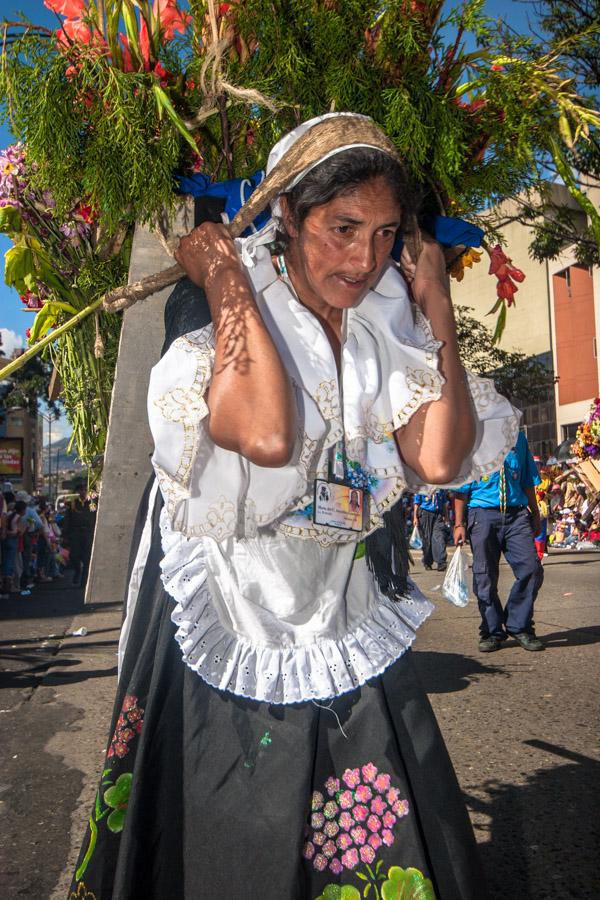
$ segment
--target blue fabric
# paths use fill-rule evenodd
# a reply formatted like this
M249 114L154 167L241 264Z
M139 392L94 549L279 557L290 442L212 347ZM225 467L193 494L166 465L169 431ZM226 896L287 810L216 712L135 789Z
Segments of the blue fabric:
M520 432L516 444L506 457L504 463L506 490L506 507L527 506L529 502L524 490L535 486L542 482L524 433ZM484 508L500 508L500 470L486 478L462 486L455 492L461 494L469 494L468 501L469 508L475 507Z
M263 179L265 174L262 169L244 180L239 178L213 184L205 174L200 172L189 175L176 175L177 192L194 196L220 197L225 199L225 210L230 222ZM448 247L460 245L475 247L481 246L484 234L483 230L461 219L438 215L427 218L424 223L425 229L441 244ZM246 230L244 236L263 227L271 217L268 209L258 215L253 223L253 227ZM392 251L393 258L399 261L403 243L398 237Z
M423 494L419 493L415 495L413 500L414 504L420 507L421 509L434 512L442 512L447 501L447 492L443 490L438 490L430 494Z
M544 573L535 548L530 516L526 509L509 511L504 515L497 509L475 507L468 510L468 533L473 555L473 591L477 599L481 617L480 634L483 638L493 635L502 639L508 634L534 631L533 611L535 599L543 582ZM505 609L501 604L498 592L499 562L502 552L509 564L516 579L510 592Z
M14 575L16 560L18 549L18 537L8 537L1 541L1 547L2 555L1 572L3 577L8 578Z
M225 210L230 222L239 210L247 201L253 192L264 179L264 172L261 170L248 178L244 179L239 178L217 183L211 183L210 179L202 173L197 173L188 176L182 175L177 175L178 193L189 194L195 197L203 196L225 198ZM247 235L263 227L270 218L270 210L268 209L258 215L254 221L253 226L245 231L243 235Z

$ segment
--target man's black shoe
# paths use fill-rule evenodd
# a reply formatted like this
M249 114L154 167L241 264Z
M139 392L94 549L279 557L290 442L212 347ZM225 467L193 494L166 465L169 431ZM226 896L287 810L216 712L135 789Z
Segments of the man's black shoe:
M441 563L437 565L437 571L439 571L441 572L446 570L447 569L447 565L445 563Z
M490 635L480 639L479 644L479 652L493 652L501 649L503 641L498 637L494 635Z
M431 570L432 568L432 566L427 564L424 565L426 566L424 566L426 570Z
M534 633L522 632L509 635L512 637L525 649L529 651L541 651L545 649L545 645L543 643Z

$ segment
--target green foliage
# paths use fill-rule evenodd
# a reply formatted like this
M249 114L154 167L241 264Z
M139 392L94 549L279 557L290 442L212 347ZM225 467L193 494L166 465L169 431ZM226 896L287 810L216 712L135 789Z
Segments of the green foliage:
M555 380L554 373L546 368L540 361L533 357L528 357L524 353L504 350L495 343L492 331L472 316L473 309L457 305L455 309L458 341L461 358L466 368L481 376L492 378L498 391L509 398L517 399L524 404L534 402L551 388Z

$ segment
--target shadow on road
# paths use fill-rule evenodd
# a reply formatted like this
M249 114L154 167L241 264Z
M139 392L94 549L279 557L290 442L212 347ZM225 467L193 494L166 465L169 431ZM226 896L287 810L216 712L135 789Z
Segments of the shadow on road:
M542 768L528 776L525 784L504 784L496 780L489 780L481 786L487 797L467 796L468 806L477 813L489 818L489 840L478 845L490 883L491 900L505 900L509 898L527 898L531 900L550 900L556 898L576 898L580 900L596 900L600 895L600 879L598 875L597 852L600 835L600 821L597 812L600 795L600 761L544 741L531 740L523 743L548 753L548 768Z
M542 635L543 641L549 649L570 646L581 646L596 643L600 643L600 626L588 626L574 629L567 629ZM552 625L552 623L547 623L547 625Z
M413 657L421 682L427 694L447 693L464 690L484 675L500 676L506 678L511 676L498 665L488 666L470 657L460 654L431 651L413 650Z

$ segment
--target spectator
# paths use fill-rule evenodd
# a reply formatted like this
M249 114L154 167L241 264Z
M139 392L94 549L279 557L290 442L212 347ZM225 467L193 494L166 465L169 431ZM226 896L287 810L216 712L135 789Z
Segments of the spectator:
M96 515L95 511L91 509L87 489L84 484L79 484L78 489L78 495L67 507L62 525L62 529L70 551L70 561L74 570L73 585L85 588L87 582L94 532Z
M515 446L508 454L501 469L477 482L465 485L455 495L455 543L463 543L469 537L473 554L473 590L477 598L481 617L479 651L484 652L498 651L508 636L514 637L524 649L532 651L544 650L543 642L535 635L533 616L534 603L543 581L543 570L535 549L534 536L540 532L540 519L534 487L541 481L524 433L520 433ZM501 554L505 556L516 578L503 610L498 593L499 565Z
M444 571L447 566L446 537L445 525L448 501L448 493L443 490L436 490L430 494L416 494L413 503L413 524L418 525L423 545L422 551L423 557L423 563L426 569L431 570L435 561L438 571Z
M7 600L14 588L14 580L19 543L19 539L27 528L26 516L27 508L25 501L17 501L7 514L2 541L2 593L0 599Z
M42 529L42 523L37 512L33 498L25 491L22 490L17 492L16 497L17 502L24 502L26 505L26 513L25 513L26 525L22 535L22 571L20 580L22 592L29 591L33 586L33 576L31 567L32 559L37 541L37 535Z

